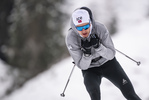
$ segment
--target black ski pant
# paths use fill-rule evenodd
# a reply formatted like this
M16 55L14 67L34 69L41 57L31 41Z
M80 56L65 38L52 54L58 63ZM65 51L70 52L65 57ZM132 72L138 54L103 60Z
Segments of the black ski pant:
M107 62L101 66L100 67L96 67L90 68L86 70L82 70L83 75L84 79L84 83L89 94L91 98L91 100L100 100L100 85L102 77L104 77L111 81L115 86L119 88L122 93L127 100L141 100L137 95L135 92L133 87L132 84L124 71L121 66L116 59L116 58L113 59Z

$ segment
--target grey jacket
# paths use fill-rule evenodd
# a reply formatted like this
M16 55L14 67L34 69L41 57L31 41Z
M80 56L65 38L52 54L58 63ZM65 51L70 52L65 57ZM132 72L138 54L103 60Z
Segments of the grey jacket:
M104 25L100 23L96 22L93 19L92 22L92 30L91 34L97 34L98 38L99 36L100 42L101 43L99 47L99 48L96 49L92 47L91 50L91 55L88 57L84 56L83 52L81 50L81 39L86 39L90 40L90 36L87 38L82 38L79 34L75 27L75 26L72 21L72 18L71 21L71 30L70 28L66 37L66 45L70 54L73 59L75 63L80 69L85 70L89 68L95 67L99 67L105 63L109 60L113 59L115 55L115 49L112 41L108 31ZM98 61L94 62L92 60L100 57L100 59Z

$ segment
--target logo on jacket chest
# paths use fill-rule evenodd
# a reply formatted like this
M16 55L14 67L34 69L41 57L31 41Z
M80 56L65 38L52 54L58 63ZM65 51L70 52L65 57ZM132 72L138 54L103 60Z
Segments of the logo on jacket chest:
M82 22L82 17L79 17L75 19L79 22L77 23L80 23Z

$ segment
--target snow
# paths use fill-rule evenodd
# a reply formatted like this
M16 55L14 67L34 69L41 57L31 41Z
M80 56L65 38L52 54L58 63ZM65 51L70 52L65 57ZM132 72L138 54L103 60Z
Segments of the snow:
M147 5L147 0L138 0L138 3L134 0L126 2L128 0L122 0L122 4L117 0L115 0L117 5L119 4L116 11L118 15L119 22L118 25L118 29L119 29L116 35L112 36L112 39L116 48L129 56L134 59L138 61L141 61L141 65L139 66L134 62L123 55L117 52L116 57L129 77L131 81L132 82L136 92L142 99L143 100L149 100L149 72L148 68L149 64L149 45L148 47L149 39L149 18L145 17L145 9ZM65 86L68 78L73 67L72 61L73 61L71 57L69 57L52 66L52 68L40 74L36 77L29 81L21 88L17 90L10 95L4 98L3 100L90 100L90 98L87 92L83 83L83 80L81 70L77 67L75 67L74 71L71 78L67 88L65 92L66 97L61 97L60 94L62 93ZM102 79L101 88L101 96L102 100L125 100L125 99L119 90L110 82L106 79L104 78ZM77 3L81 0L74 0L70 3L73 3L77 5L71 7L70 11L72 12L72 9L76 9L74 8L79 7L85 2L85 5L89 4L92 0L87 2L86 1L87 0L82 0L82 3ZM4 66L6 65L0 65L0 67ZM0 76L2 72L0 72ZM1 61L0 64L2 63Z
M8 71L9 66L4 62L0 60L0 87L1 85L0 90L0 96L4 95L4 94L9 87L11 86L12 82L12 78L9 74L9 69Z

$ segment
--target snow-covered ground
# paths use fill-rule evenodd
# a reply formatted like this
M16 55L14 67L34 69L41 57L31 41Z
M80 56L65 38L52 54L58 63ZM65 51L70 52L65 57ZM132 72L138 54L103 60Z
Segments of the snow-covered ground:
M133 2L125 2L126 0L122 0L123 2L119 6L116 11L118 15L119 22L118 23L118 29L119 29L116 35L112 36L113 41L116 49L117 49L123 52L138 61L141 61L141 65L139 66L134 62L117 52L116 56L118 60L126 72L132 82L135 89L137 93L142 99L143 100L149 100L149 68L148 70L149 62L149 44L148 46L149 40L149 18L145 17L145 5L147 2L147 0L137 0L142 2L137 2L134 0L129 0ZM87 92L83 83L82 73L81 73L80 69L76 67L72 75L72 76L65 93L66 97L61 97L60 94L62 93L69 75L73 66L72 61L73 61L71 57L69 57L56 64L50 69L40 74L36 77L29 81L21 88L17 90L9 96L4 98L3 100L90 100L90 98ZM102 79L101 88L101 96L102 100L125 100L125 99L120 92L114 85L104 78ZM75 6L76 7L82 6L83 3L79 5ZM77 0L73 0L73 3L78 4L74 1L79 1ZM89 2L84 5L87 5L91 2ZM84 2L86 1L84 0L81 1ZM130 5L134 3L136 4L132 5ZM74 6L70 9L74 8ZM1 66L3 66L2 63Z

